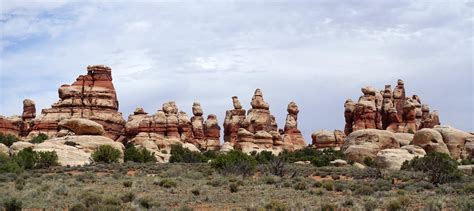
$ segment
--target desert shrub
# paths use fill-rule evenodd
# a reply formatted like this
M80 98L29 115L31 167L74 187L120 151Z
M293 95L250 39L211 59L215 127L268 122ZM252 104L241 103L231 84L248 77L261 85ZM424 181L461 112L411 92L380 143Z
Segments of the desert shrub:
M463 189L464 193L469 194L474 194L474 182L469 182L471 183L466 184Z
M15 136L10 134L6 134L6 135L2 133L0 133L0 143L4 144L9 147L15 142L19 141L19 139Z
M122 200L115 196L109 195L107 196L105 196L102 201L102 204L109 205L113 205L118 206L122 204Z
M470 211L474 210L474 199L471 195L470 197L463 197L458 199L457 202L456 206L458 210L466 211Z
M17 162L19 166L25 169L33 169L35 164L36 156L36 154L31 147L27 148L26 148L20 151L13 157L16 162Z
M329 203L323 203L321 206L321 211L333 211L337 210L337 206L333 204Z
M172 145L171 148L171 152L170 163L198 163L207 162L208 158L199 152L194 152L186 148L184 148L180 145Z
M77 143L70 141L65 141L64 144L69 146L73 146L74 147L78 145Z
M236 183L231 183L229 186L230 192L233 193L238 192L238 184Z
M129 181L124 181L123 184L124 187L131 187L133 185L133 181L131 181L127 180Z
M0 153L0 173L15 173L17 174L22 172L23 170L18 164L17 162L16 162L7 155L3 153Z
M100 162L107 163L114 163L118 162L121 156L121 154L120 150L116 149L109 145L101 145L97 150L93 152L91 156L93 160L94 161L98 163Z
M368 199L364 200L364 210L369 211L376 210L378 205L378 202L374 199L370 198L366 198Z
M217 187L221 186L225 184L227 184L227 180L226 180L222 178L216 178L212 180L208 182L207 181L207 185L214 186L212 187Z
M430 152L425 156L420 158L416 157L410 161L405 161L402 166L401 170L415 171L419 171L426 172L430 178L430 182L435 184L442 183L459 180L462 175L460 171L457 167L458 165L457 161L451 158L447 154L443 153L435 152Z
M139 198L138 201L139 205L144 208L149 209L151 209L155 207L159 207L161 205L157 202L155 202L153 198L149 196L144 196L146 197Z
M347 189L348 189L348 185L347 183L341 182L337 181L339 182L335 182L334 185L334 190L338 192L342 192Z
M174 181L167 179L165 179L159 182L159 186L166 188L170 188L178 186L177 185Z
M276 201L271 201L269 204L265 205L265 209L268 210L279 211L283 211L288 210L288 207L284 204L280 202Z
M130 145L132 146L127 147L124 153L124 161L130 161L143 163L152 162L156 162L156 158L154 155L154 151L153 153L148 150L144 148L140 149L141 150L137 149L134 145Z
M369 167L376 167L376 164L374 160L370 157L365 157L363 161L364 164Z
M125 203L132 202L135 198L135 193L131 192L126 192L128 193L124 193L120 198L124 204Z
M327 190L328 191L333 191L334 187L334 183L331 181L325 181L323 184L323 188Z
M274 158L270 160L269 164L270 172L274 175L278 176L283 177L286 171L285 164L286 163L284 158L278 157L274 157Z
M295 190L306 190L307 188L307 186L305 182L303 181L301 181L297 183L294 187Z
M35 168L47 168L53 166L57 166L59 165L58 161L58 157L55 151L46 151L44 152L36 152L37 156L36 159Z
M211 159L213 159L217 157L218 155L217 151L209 150L206 151L202 153L206 158L210 160Z
M400 196L400 197L390 200L387 205L386 209L390 211L394 211L403 210L409 206L410 202L410 198L407 196Z
M367 185L364 185L360 186L360 187L356 189L354 193L358 195L372 195L374 193L374 189L371 187Z
M39 134L33 137L30 141L31 143L38 144L43 142L48 139L48 136L47 135L43 133L39 133Z
M196 196L200 195L200 193L199 189L194 189L190 191L192 192L191 193Z
M256 162L255 158L240 151L234 150L227 153L218 155L211 163L211 166L216 169L222 173L227 174L225 173L237 174L246 176L251 174L255 170L256 166Z
M341 203L343 207L350 207L354 206L354 200L351 198L346 198L344 199L343 199L342 203Z
M22 209L22 204L21 200L17 200L16 198L8 198L2 202L3 208L7 211L21 211Z
M87 207L85 207L82 203L79 203L75 204L71 207L68 209L71 211L86 211L88 210Z
M376 191L390 191L392 189L392 185L391 181L390 181L383 179L377 179L372 183L375 190Z
M275 157L272 152L268 151L262 151L258 153L255 151L254 150L251 154L251 156L253 156L259 165L260 164L266 164L271 162Z
M85 206L89 208L95 205L98 205L102 203L102 199L103 200L101 195L94 192L85 192L80 196L81 200Z

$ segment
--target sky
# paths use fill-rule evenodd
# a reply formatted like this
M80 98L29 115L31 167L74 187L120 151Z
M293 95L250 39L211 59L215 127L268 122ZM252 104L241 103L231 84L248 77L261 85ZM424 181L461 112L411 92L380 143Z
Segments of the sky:
M361 94L360 88L369 85L383 90L385 84L396 85L397 78L404 79L407 95L417 94L431 109L439 111L441 123L474 133L474 69L473 20L474 2L462 0L380 1L373 0L347 1L324 0L318 1L116 1L19 1L1 0L0 6L0 114L7 116L22 113L22 99L28 98L35 101L38 113L59 99L57 91L60 85L73 83L78 75L85 74L87 65L102 64L111 67L121 111L125 119L138 106L153 114L167 101L175 100L179 108L192 116L191 108L194 101L200 102L205 114L217 114L221 126L227 109L233 109L231 97L238 96L245 109L249 109L254 89L260 88L280 126L284 126L287 104L291 101L297 102L300 109L298 124L307 142L311 142L310 133L322 129L331 130L344 128L343 102L350 97L356 101Z

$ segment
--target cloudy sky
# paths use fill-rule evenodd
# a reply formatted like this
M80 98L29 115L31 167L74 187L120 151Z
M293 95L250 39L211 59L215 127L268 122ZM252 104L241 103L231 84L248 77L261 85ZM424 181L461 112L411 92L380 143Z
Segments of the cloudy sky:
M0 5L0 115L22 114L22 99L30 98L36 101L38 110L48 107L58 99L57 88L62 84L71 84L78 75L86 73L86 65L103 64L111 66L121 108L125 118L137 107L143 107L148 113L154 113L165 101L174 100L181 109L191 114L192 101L200 101L206 114L213 113L218 115L222 125L226 110L232 108L231 96L238 95L247 110L255 88L261 88L271 111L276 117L280 126L284 125L287 104L291 101L297 102L300 108L299 126L309 142L311 132L321 129L340 129L344 128L343 103L348 98L357 99L361 94L360 87L370 85L382 89L385 84L395 85L398 78L405 79L407 94L417 94L433 109L439 111L442 122L467 131L474 131L474 92L473 1L458 0L384 1L281 1L132 1L128 2L106 1L54 1L38 3L27 1L1 0Z

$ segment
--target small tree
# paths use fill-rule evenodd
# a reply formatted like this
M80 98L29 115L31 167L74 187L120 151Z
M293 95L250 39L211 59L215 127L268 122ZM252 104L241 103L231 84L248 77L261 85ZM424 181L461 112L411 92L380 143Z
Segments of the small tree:
M0 153L0 173L20 173L24 170L17 164L19 163L16 162L12 159L6 154L2 153Z
M410 161L405 161L400 169L404 170L415 171L420 171L425 172L430 176L430 180L433 184L444 183L451 181L459 180L462 175L460 171L457 167L458 165L457 161L451 158L447 154L443 153L435 152L430 152L425 156L420 158L416 157Z
M48 136L47 135L43 133L39 133L38 135L32 138L30 142L33 143L37 144L40 143L41 143L48 139Z
M102 145L94 152L91 154L93 161L98 162L110 163L114 163L118 162L121 156L121 154L120 150L116 149L109 145Z
M32 169L36 166L35 165L37 159L37 155L33 150L31 146L20 151L15 155L14 155L13 159L17 162L19 166L25 169Z
M56 152L52 151L47 151L43 152L36 152L37 154L36 162L35 164L35 168L47 168L53 166L57 166L59 165L58 161L58 157Z
M124 161L129 161L145 163L148 162L156 162L156 158L154 155L154 151L153 153L148 150L144 148L143 148L140 150L138 150L133 144L131 145L127 145L127 147L124 153Z

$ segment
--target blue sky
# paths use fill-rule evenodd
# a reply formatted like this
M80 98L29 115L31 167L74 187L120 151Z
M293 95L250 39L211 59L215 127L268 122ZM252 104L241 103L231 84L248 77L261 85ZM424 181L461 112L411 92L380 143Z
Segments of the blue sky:
M91 64L103 64L111 66L120 104L125 119L137 107L144 107L147 112L154 113L166 101L175 100L180 109L191 115L192 102L200 101L206 114L215 113L222 125L226 110L232 108L231 96L237 95L247 110L254 90L260 87L280 126L284 125L287 103L294 100L300 107L299 126L309 142L311 132L321 129L342 129L344 125L343 104L347 98L357 99L361 94L360 87L370 85L382 89L386 83L395 85L398 78L405 79L407 94L416 94L434 110L439 110L442 123L469 131L474 131L473 44L473 1L443 1L326 1L169 1L16 1L1 1L0 29L0 115L21 114L23 98L30 98L36 102L38 111L49 106L58 100L57 89L61 84L69 84Z

